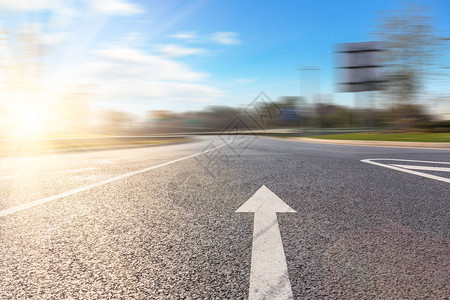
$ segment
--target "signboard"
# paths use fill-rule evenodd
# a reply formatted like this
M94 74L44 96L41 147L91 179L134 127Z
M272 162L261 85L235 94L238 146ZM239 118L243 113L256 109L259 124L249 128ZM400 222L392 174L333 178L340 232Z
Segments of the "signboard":
M382 63L381 54L384 50L381 43L377 42L364 42L360 43L347 43L338 45L339 62L340 66L339 79L339 87L341 92L352 92L371 91L379 89L378 85L382 80Z

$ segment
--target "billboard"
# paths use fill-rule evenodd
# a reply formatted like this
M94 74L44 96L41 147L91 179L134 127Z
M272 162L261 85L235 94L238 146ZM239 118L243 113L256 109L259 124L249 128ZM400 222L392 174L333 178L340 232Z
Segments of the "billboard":
M382 67L383 68L381 55L384 50L381 42L363 42L359 43L346 43L338 45L339 67L339 78L338 83L340 92L352 92L371 91L379 89L379 83L383 81Z

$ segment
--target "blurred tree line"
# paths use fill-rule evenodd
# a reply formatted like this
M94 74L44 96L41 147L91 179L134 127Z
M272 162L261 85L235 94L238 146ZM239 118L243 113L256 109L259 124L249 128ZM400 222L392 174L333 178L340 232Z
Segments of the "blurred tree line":
M450 131L450 122L434 120L429 114L424 106L416 104L404 104L393 106L387 106L383 108L355 108L329 103L319 103L308 105L300 97L282 97L273 103L261 103L250 108L246 107L242 108L223 106L211 106L199 111L177 113L166 110L148 111L145 121L136 121L136 117L128 113L119 111L107 111L102 114L102 124L101 128L105 134L152 134L175 133L237 131L263 131L275 129L312 129L317 128L328 129L369 129L390 130L398 128L396 122L407 122L393 117L399 115L408 115L409 128L413 130L442 131Z
M416 104L407 104L399 106L383 108L354 108L328 103L318 103L314 105L306 105L297 97L283 97L273 103L260 105L249 110L223 106L211 106L202 111L182 113L173 113L165 111L166 119L152 118L147 119L145 131L154 133L195 132L213 132L229 130L237 124L237 129L242 131L249 130L260 130L288 128L373 128L385 129L391 127L396 121L391 116L398 113L399 108L407 111L413 124L427 129L433 120L426 112L424 107ZM261 122L261 116L265 117L270 116Z

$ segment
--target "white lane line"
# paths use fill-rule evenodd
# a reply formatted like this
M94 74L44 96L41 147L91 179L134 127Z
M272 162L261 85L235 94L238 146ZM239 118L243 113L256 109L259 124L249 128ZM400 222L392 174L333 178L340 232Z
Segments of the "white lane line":
M170 161L150 167L116 176L96 183L91 184L78 188L74 189L55 195L37 200L13 207L5 209L0 211L0 218L26 209L65 197L79 193L85 191L119 180L139 174L143 173L162 167L181 161L192 158L211 151L215 150L224 146L229 143L226 143L219 146L197 153L184 157Z
M450 172L450 168L440 167L421 166L413 165L394 164L392 165L394 166L404 168L412 170L418 170L431 171L435 171Z
M369 159L372 160L382 160L395 161L410 162L421 163L438 164L445 164L450 165L450 162L444 162L430 161L416 160L404 159L400 159L382 158L377 158L375 159Z
M94 170L97 168L90 167L86 167L88 168L71 169L67 170L55 171L51 172L35 173L35 174L31 172L32 173L22 173L9 175L3 176L0 177L0 181L9 179L21 176L29 175L33 175L44 174L44 175L51 174L71 173L75 173L85 171Z
M293 299L292 291L280 232L276 212L288 212L295 213L295 211L264 185L235 212L247 212L254 213L254 226L251 265L249 296L249 300L264 299Z
M83 168L75 169L65 170L53 172L47 172L51 174L70 173L76 173L80 172L94 170L98 168L90 167L85 167L87 168Z
M363 162L383 167L403 172L432 179L445 182L450 183L450 178L446 178L421 172L406 169L397 167L393 165L385 164L373 161L376 160L401 161L415 162L424 163L447 164L450 164L449 162L441 162L412 160L396 159L376 158L378 159L364 159L360 161Z
M113 160L105 159L101 160L98 160L94 162L97 164L113 164L114 162Z
M24 174L14 174L12 175L8 175L0 177L0 181L13 178L23 175Z

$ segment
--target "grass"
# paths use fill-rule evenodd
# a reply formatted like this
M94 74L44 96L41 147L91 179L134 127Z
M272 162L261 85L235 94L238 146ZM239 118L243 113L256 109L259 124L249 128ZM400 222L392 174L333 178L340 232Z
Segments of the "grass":
M358 140L381 141L387 141L410 142L450 142L450 133L427 133L419 132L397 133L390 133L375 132L371 133L359 133L339 134L327 135L311 136L310 138L326 139L341 140Z

